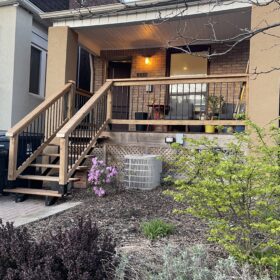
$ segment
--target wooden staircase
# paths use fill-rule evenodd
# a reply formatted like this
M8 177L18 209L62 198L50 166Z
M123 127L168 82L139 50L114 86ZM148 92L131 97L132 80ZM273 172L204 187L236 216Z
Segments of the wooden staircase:
M69 189L68 184L80 179L74 177L77 170L85 170L88 168L82 164L92 151L100 135L106 128L110 115L107 109L112 106L112 98L110 89L112 82L108 81L77 110L77 93L74 83L67 83L60 93L42 103L21 121L8 131L7 135L10 139L9 166L8 179L14 182L15 187L3 189L7 192L16 194L16 201L22 201L26 195L37 195L46 197L46 205L50 205L58 198L67 195ZM47 186L51 182L53 187L49 188ZM27 182L25 183L21 187L19 182ZM37 183L39 187L35 187Z

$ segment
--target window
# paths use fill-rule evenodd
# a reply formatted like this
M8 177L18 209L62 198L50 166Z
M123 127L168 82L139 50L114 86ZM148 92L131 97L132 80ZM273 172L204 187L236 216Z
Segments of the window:
M93 91L93 56L86 50L81 47L79 47L78 60L77 87L86 91L91 92Z
M194 53L193 55L185 53L177 53L171 54L170 76L191 75L198 75L207 74L207 58L203 57L203 53L202 52L200 53ZM198 54L201 56L196 56L196 54Z
M200 118L201 114L205 111L205 105L206 101L205 96L207 93L207 84L203 83L193 83L191 84L180 84L170 85L170 91L169 89L170 99L170 109L171 115L173 112L172 118L177 119L195 119ZM206 57L202 56L206 52L194 52L193 55L185 53L172 53L170 61L170 76L184 76L207 75L208 62Z
M34 94L38 94L39 96L40 90L40 75L41 57L41 50L37 49L36 48L32 46L31 49L30 69L30 75L29 92Z
M32 45L31 47L30 64L30 69L29 88L29 92L36 95L43 96L44 96L45 86L46 65L46 58L47 54L44 50L39 48Z

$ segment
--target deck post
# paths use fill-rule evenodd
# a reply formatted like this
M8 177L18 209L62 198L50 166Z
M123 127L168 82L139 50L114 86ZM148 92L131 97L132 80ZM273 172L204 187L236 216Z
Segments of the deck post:
M107 115L106 117L109 122L112 118L112 108L113 98L113 94L112 89L109 89L107 96Z
M68 151L68 142L69 142L68 138L60 138L60 159L59 178L59 185L66 185L68 181L68 156L69 158Z
M17 160L18 148L18 134L16 134L16 135L10 138L9 156L8 176L8 179L12 181L16 179Z
M76 94L75 86L75 82L73 81L67 81L72 84L70 90L68 94L67 113L68 120L72 118L74 114L75 102L75 92Z

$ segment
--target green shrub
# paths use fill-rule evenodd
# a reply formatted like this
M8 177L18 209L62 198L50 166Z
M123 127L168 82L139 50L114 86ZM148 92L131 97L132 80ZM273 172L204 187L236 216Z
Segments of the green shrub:
M175 228L174 225L167 223L159 219L155 219L148 222L143 223L141 226L142 231L144 235L148 238L152 240L154 240L158 238L164 237L169 235L172 234Z
M178 212L189 213L202 218L210 225L210 240L218 242L232 255L237 259L270 266L277 270L280 264L280 222L279 218L280 208L280 132L279 128L273 128L268 132L249 122L250 132L236 134L234 140L226 146L225 150L218 148L217 141L204 138L197 140L186 139L188 144L187 148L177 145L173 145L177 152L177 156L171 164L175 175L165 179L174 184L174 188L166 192L176 200L187 204L186 209Z

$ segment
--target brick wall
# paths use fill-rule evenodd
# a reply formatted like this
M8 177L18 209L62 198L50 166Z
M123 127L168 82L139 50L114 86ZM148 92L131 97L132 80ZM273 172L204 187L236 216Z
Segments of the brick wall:
M213 75L218 74L226 74L245 73L247 64L249 59L249 41L246 41L238 45L231 51L227 54L220 56L216 56L211 59L209 65L209 74ZM228 50L229 47L224 45L212 45L211 48L211 53L221 53L227 50Z
M131 77L137 77L137 73L146 73L148 77L162 77L166 76L166 49L153 49L143 50L124 50L102 51L100 58L95 58L95 90L97 90L103 83L107 74L106 73L106 65L108 61L113 60L131 59L132 66L131 73ZM227 54L211 58L209 62L209 69L208 74L212 75L241 73L245 73L249 57L249 42L244 42ZM146 92L146 87L144 86L130 87L130 118L134 120L135 112L139 111L148 112L150 115L152 109L147 105L156 104L167 104L167 98L166 89L169 87L163 86L154 86L152 92ZM223 95L231 105L233 109L237 104L242 84L217 84L219 83L209 85L208 90L210 94L216 93ZM211 52L222 52L228 49L228 46L218 45L211 45ZM145 65L145 57L147 56L151 57L151 61L150 65ZM135 126L131 126L130 129L134 130Z
M141 74L145 73L149 77L164 77L166 74L166 49L150 49L148 50L142 49L138 50L127 50L105 51L101 53L101 57L107 61L114 60L127 59L131 59L131 78L138 77L139 72ZM146 86L131 86L130 89L130 110L129 115L131 120L135 118L135 112L146 112L151 114L152 108L147 105L158 104L166 104L166 87L162 86L153 87L153 91L146 93ZM150 56L150 64L145 64L145 57ZM135 129L135 126L130 126L131 131Z
M106 61L102 58L98 57L94 57L93 68L94 66L94 78L95 76L94 85L94 92L98 90L103 84L105 81L106 75L105 70L106 72Z

